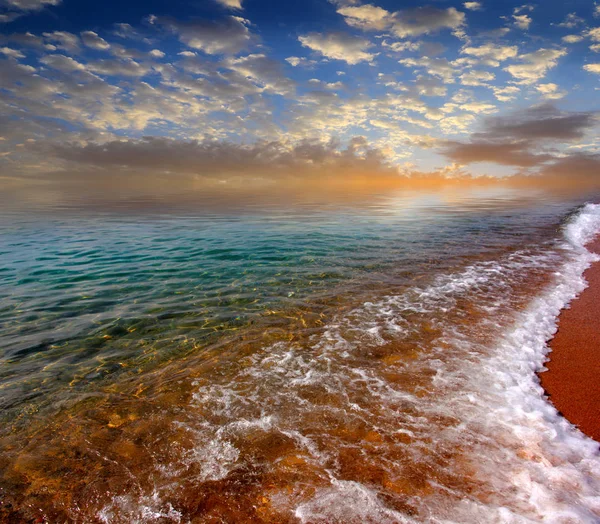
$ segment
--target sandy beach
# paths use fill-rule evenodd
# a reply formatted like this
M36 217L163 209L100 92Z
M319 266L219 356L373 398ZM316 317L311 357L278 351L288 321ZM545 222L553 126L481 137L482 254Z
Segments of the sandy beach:
M596 263L585 272L585 276L590 286L560 314L557 334L550 342L550 361L546 363L547 371L540 374L541 383L553 404L568 420L593 439L600 441L600 365L600 264ZM600 238L596 238L587 248L594 252L600 254Z

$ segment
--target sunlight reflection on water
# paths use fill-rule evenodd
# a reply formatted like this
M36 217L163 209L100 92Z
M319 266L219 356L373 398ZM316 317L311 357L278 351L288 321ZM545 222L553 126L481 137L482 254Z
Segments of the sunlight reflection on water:
M402 193L366 196L361 202L249 200L242 205L211 197L180 202L147 200L112 202L74 199L7 205L0 217L0 375L4 486L19 508L34 500L54 516L75 515L65 493L81 502L94 495L82 514L125 522L146 506L168 521L200 514L248 518L252 497L267 497L262 520L278 522L296 506L297 519L320 503L309 494L322 489L323 501L336 499L335 488L371 500L370 482L387 492L385 520L422 511L413 498L425 496L432 484L402 446L410 442L422 448L429 439L410 398L436 394L430 358L444 343L448 354L461 358L461 348L445 340L452 332L485 343L485 336L468 328L469 322L482 321L497 306L498 333L505 328L514 307L524 307L532 292L545 284L558 259L550 258L536 268L505 274L507 289L497 282L474 289L473 299L455 299L445 307L442 295L430 311L404 310L402 318L391 305L388 329L382 334L367 310L335 335L331 327L348 312L395 294L403 296L426 288L441 277L480 263L482 268L525 247L533 258L554 244L561 221L577 202L505 190L476 190L466 193ZM459 489L475 489L463 466L449 465L450 458L430 448L436 482ZM105 469L93 477L98 484L90 493L56 466L64 461L72 470L92 464ZM322 363L309 372L321 375L285 397L278 394L288 381L305 380L309 359ZM327 356L340 340L357 340L364 351L344 358L342 346ZM294 473L308 488L283 494L283 478ZM243 485L247 491L246 510L228 507ZM200 484L214 503L186 500ZM324 435L313 452L303 439L318 428ZM397 460L407 468L403 480L382 465ZM160 476L162 503L155 509L150 487ZM282 404L271 418L256 408L261 402ZM183 499L165 487L166 477L180 483ZM346 450L336 458L329 457L327 439ZM397 403L373 406L374 399L397 394ZM330 377L345 383L349 396L340 397ZM41 459L28 447L19 451L28 438L38 446ZM283 383L273 369L285 362ZM454 427L454 414L438 427ZM308 403L315 412L302 413L302 403ZM128 463L126 473L110 461ZM393 424L404 425L405 432L396 434ZM333 483L329 471L343 471ZM527 275L529 289L520 289ZM104 494L115 497L111 507ZM368 454L367 464L358 455Z

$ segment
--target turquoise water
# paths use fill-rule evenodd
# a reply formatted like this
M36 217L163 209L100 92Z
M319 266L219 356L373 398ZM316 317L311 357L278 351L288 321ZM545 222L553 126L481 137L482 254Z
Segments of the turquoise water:
M0 484L12 503L6 515L35 516L31 503L39 504L48 515L104 521L175 521L226 514L235 499L245 508L257 505L235 496L235 489L212 509L187 506L155 475L157 464L146 453L132 452L140 486L136 497L125 500L132 492L121 471L98 472L104 483L88 502L76 481L46 465L75 458L62 456L60 439L39 429L57 424L61 428L102 427L121 432L122 442L150 439L140 447L168 455L171 484L179 479L183 492L207 489L206 482L227 482L232 463L243 464L248 442L223 441L217 428L250 417L235 410L235 400L229 400L230 415L201 413L216 426L202 436L201 456L195 459L200 472L189 476L189 455L196 447L184 439L180 457L160 451L159 427L180 423L198 408L191 399L204 395L206 407L223 396L228 384L244 384L248 402L285 403L276 393L284 387L253 367L271 355L278 362L293 357L276 344L293 343L295 354L319 360L314 348L338 339L359 341L376 331L382 340L375 348L404 343L398 360L385 353L389 366L401 362L405 394L416 394L409 376L431 380L431 371L409 363L407 345L418 360L435 361L433 339L457 350L448 333L462 330L466 311L483 324L500 318L492 331L500 333L511 323L512 306L525 307L565 259L558 244L565 221L585 199L560 199L539 193L479 190L451 196L439 193L401 193L366 197L362 205L260 202L237 209L199 200L182 206L149 202L111 207L74 202L40 208L7 206L0 219L0 400L3 450L1 464L7 473ZM275 511L271 494L263 521L333 522L333 517L316 518L324 503L340 505L339 482L355 482L345 496L368 496L359 490L379 486L375 521L398 521L419 514L419 504L409 505L405 497L424 498L422 474L409 476L404 489L396 480L378 481L363 472L324 479L318 471L337 471L323 449L311 458L324 463L313 467L313 490L327 489L318 500L303 491ZM378 332L380 320L360 308L377 303L378 314L389 309L388 297L420 296L449 275L470 275L469 270L497 272L508 287L494 281L446 304L454 290L437 298L436 306L414 305L404 324ZM353 373L374 372L366 353L341 365L342 349L330 363L330 374L347 386L348 365ZM306 402L342 409L344 400L367 409L360 401L326 390L306 396ZM33 452L22 447L34 434L37 445L52 450L45 463L19 464L19 457ZM365 449L386 440L386 430L374 426L351 437L363 440ZM75 444L110 458L109 441L96 441L90 432ZM236 481L264 494L266 483L249 470ZM163 420L134 437L126 432L148 415ZM297 468L304 469L308 459L285 455L263 457L263 463L299 460ZM405 489L403 505L384 502L387 488L392 493ZM256 373L249 378L231 363L245 361ZM463 335L483 345L485 327ZM65 496L66 492L82 497L76 513ZM409 439L418 449L432 440L414 436ZM136 417L127 419L120 407L129 406ZM271 416L283 420L297 406ZM412 416L425 416L426 409L412 407ZM133 407L145 390L144 408ZM319 431L340 436L324 423ZM274 389L260 392L256 388L263 382ZM205 474L208 462L220 474ZM489 309L472 311L478 301ZM512 265L521 256L520 274ZM274 447L268 439L256 446ZM225 521L243 518L233 512ZM218 447L207 451L206 439ZM349 523L343 512L335 518ZM363 424L372 424L365 414Z
M184 214L142 214L96 213L74 208L67 214L12 214L4 218L0 244L1 269L0 356L4 365L0 377L11 382L9 391L24 380L24 388L5 397L3 405L22 402L30 393L33 381L47 382L50 377L67 383L88 368L95 370L85 377L88 381L118 371L121 360L164 360L198 348L226 332L264 320L270 310L309 309L313 315L325 310L329 302L405 284L473 257L501 251L536 233L548 234L571 204L553 202L541 207L504 194L487 200L475 195L458 203L444 203L437 194L377 199L368 209L320 209L308 206L290 210L268 207L266 212L205 214L189 210ZM137 344L147 336L153 342L151 355Z

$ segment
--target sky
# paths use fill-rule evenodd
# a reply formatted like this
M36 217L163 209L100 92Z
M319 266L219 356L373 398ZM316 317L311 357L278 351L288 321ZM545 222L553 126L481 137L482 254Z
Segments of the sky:
M359 173L363 176L452 178L545 176L564 179L574 173L593 180L599 172L600 4L578 0L563 2L549 0L527 3L489 0L458 2L441 0L426 2L380 0L374 4L355 0L104 0L101 4L74 0L0 0L0 181L88 180L105 172L138 180L152 172L166 179L183 174L200 178L301 176L326 177Z

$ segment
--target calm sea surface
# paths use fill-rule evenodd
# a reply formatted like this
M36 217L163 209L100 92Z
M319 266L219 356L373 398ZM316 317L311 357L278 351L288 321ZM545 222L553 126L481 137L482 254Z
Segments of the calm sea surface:
M462 522L596 522L600 520L600 460L596 445L563 420L543 397L534 372L541 368L558 311L583 288L582 271L595 259L583 246L600 228L600 209L583 203L597 198L561 198L540 192L480 189L450 193L389 193L351 202L252 200L234 206L208 196L180 203L140 200L30 203L4 202L0 214L0 520L51 522Z

